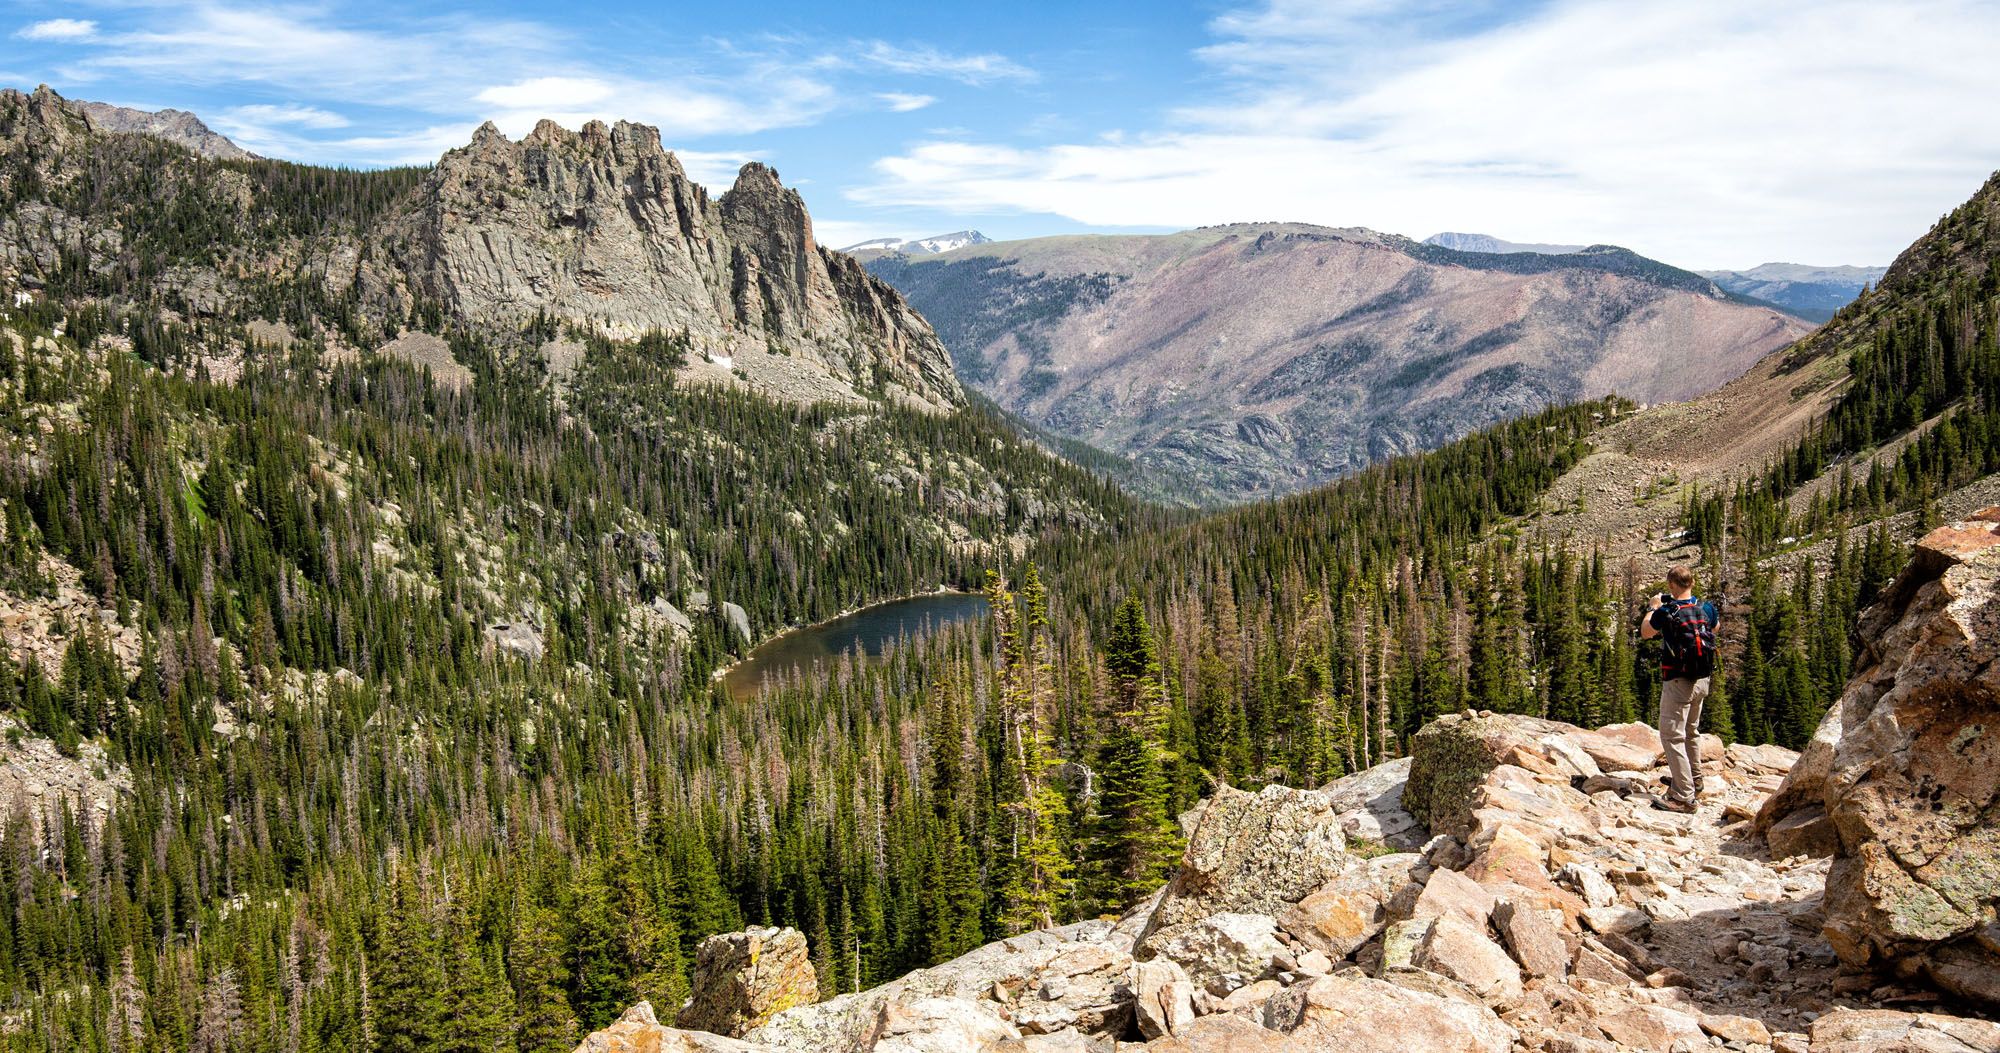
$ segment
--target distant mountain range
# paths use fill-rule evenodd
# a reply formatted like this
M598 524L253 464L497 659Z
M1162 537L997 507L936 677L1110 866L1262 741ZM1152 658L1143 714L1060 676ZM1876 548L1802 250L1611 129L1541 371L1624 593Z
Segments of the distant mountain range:
M878 238L851 245L839 251L865 260L876 256L893 254L920 255L936 254L971 246L991 243L992 239L975 230L964 230L917 239Z
M1743 271L1700 271L1731 292L1778 304L1807 319L1823 323L1865 289L1880 281L1888 268L1877 266L1815 266L1784 263L1768 263Z
M938 254L879 254L867 266L902 291L943 337L960 379L1037 426L1192 481L1213 499L1238 500L1302 490L1387 456L1429 448L1499 420L1612 391L1643 402L1685 399L1713 389L1811 328L1793 315L1731 294L1709 278L1606 245L1564 254L1470 252L1371 231L1296 224L1235 224L1162 235L1080 235L980 244Z
M176 109L149 111L84 100L72 100L71 105L89 118L96 129L107 132L146 134L178 144L200 155L217 160L248 160L257 156L221 134L212 130L193 113Z
M1459 251L1498 254L1525 252L1556 255L1569 254L1580 251L1586 246L1553 244L1512 242L1484 234L1443 232L1424 239L1425 244L1437 245Z
M1695 272L1715 281L1724 291L1772 303L1813 322L1825 322L1863 290L1879 280L1887 268L1876 266L1816 266L1785 263L1766 263L1745 271L1709 270ZM1581 252L1586 246L1514 242L1483 234L1446 232L1425 239L1425 243L1461 251L1493 254L1528 253L1559 255Z

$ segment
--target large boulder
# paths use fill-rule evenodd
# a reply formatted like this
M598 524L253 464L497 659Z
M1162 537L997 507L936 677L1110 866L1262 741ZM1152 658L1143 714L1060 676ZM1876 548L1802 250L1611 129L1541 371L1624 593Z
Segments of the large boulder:
M1442 716L1422 728L1411 740L1411 764L1400 804L1434 835L1447 834L1464 840L1474 830L1474 812L1481 802L1480 790L1493 770L1506 764L1532 773L1588 777L1602 772L1571 736L1582 732L1569 725L1527 716L1470 711Z
M1096 919L1057 929L1032 931L982 946L944 964L914 971L871 990L834 997L777 1014L745 1038L764 1046L793 1053L860 1048L880 1021L884 1005L939 998L969 1001L1017 1023L1029 1035L1074 1029L1098 1033L1120 1031L1130 1019L1133 1006L1130 932Z
M1797 768L1758 818L1775 842L1807 846L1821 809L1837 838L1838 854L1827 879L1824 933L1847 965L1924 978L1962 997L2000 1006L2000 800L2000 571L2000 509L1984 509L1970 519L1935 530L1919 542L1909 567L1862 618L1857 671Z
M1276 923L1268 915L1224 912L1174 930L1153 943L1158 958L1178 964L1196 985L1221 998L1248 984L1275 973L1279 959L1289 957L1286 946L1278 939Z
M1423 858L1413 853L1399 853L1355 862L1320 889L1282 910L1277 918L1284 931L1303 944L1337 961L1352 954L1383 930L1391 919L1390 905L1396 894L1411 884Z
M1411 764L1410 757L1402 757L1340 778L1321 789L1340 818L1343 832L1350 841L1376 842L1403 850L1415 850L1428 839L1428 832L1403 805L1402 796Z
M1195 1019L1194 986L1184 970L1170 960L1155 960L1136 964L1133 974L1136 1025L1143 1038L1152 1039L1180 1032Z
M1841 1008L1817 1018L1811 1025L1811 1053L1985 1053L2000 1048L2000 1023L1928 1013L1909 1013L1891 1010L1859 1010Z
M1435 918L1415 953L1413 963L1416 967L1457 981L1491 1005L1511 1005L1519 1001L1523 992L1521 970L1512 957L1486 934L1485 926L1475 926L1454 914Z
M1150 917L1138 943L1138 958L1151 958L1155 946L1208 917L1223 913L1253 913L1273 915L1317 890L1351 864L1337 810L1324 794L1272 785L1254 794L1224 786L1201 808L1180 866Z
M1511 1049L1516 1033L1488 1009L1470 1001L1439 996L1378 979L1343 973L1295 985L1266 1004L1265 1021L1271 1029L1286 1033L1293 1043L1282 1048L1294 1050L1337 1050L1352 1053L1502 1053Z
M804 935L791 928L755 928L744 931L707 936L697 945L692 997L676 1018L678 1027L739 1037L760 1026L782 1011L818 1001L817 980Z
M873 1053L982 1053L1002 1041L1021 1038L1021 1031L970 999L935 997L905 1002L887 1001L879 1007L873 1026L858 1048Z
M765 1053L762 1047L734 1039L699 1031L687 1031L660 1025L650 1002L641 1001L629 1009L614 1023L587 1036L576 1048L575 1053Z

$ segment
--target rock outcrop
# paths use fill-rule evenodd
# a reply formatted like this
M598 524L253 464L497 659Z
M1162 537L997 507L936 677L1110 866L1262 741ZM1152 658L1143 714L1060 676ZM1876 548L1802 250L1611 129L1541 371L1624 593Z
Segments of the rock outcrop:
M756 1053L757 1047L730 1038L701 1031L688 1031L660 1025L651 1003L642 1001L628 1010L613 1024L586 1037L577 1048L576 1053Z
M1835 853L1827 884L1824 932L1849 967L1927 979L1956 996L2000 1006L2000 718L2000 507L1932 531L1918 543L1909 567L1861 619L1856 673L1784 784L1757 815L1773 851Z
M1160 893L1116 922L1100 920L1009 938L872 990L778 1012L727 1049L805 1053L1196 1053L1308 1053L1333 1049L1383 1053L1615 1053L1622 1050L1836 1053L1887 1050L1967 1052L2000 1048L2000 1025L1939 1010L1935 994L1886 981L1854 984L1821 929L1844 909L1823 892L1830 860L1766 855L1752 818L1796 758L1786 749L1703 743L1704 799L1692 817L1652 806L1665 777L1651 727L1630 724L1589 731L1535 718L1470 712L1447 718L1416 739L1406 763L1356 774L1315 792L1272 787L1254 794L1224 788L1198 812L1182 868ZM1419 815L1437 823L1419 854L1346 843L1342 830L1361 819L1424 834ZM704 1049L680 1033L653 1025L662 1049ZM1963 599L1971 579L1944 571Z
M371 236L376 260L357 275L367 301L397 305L434 302L470 322L517 326L540 312L616 336L635 337L649 330L688 335L696 355L774 392L802 398L889 396L924 405L949 407L963 400L944 348L927 323L891 287L869 275L851 258L817 245L803 199L764 164L745 164L733 188L716 200L692 180L649 125L591 122L573 132L546 120L517 142L486 123L468 145L446 153L419 190L411 209Z
M697 945L692 996L675 1020L678 1027L738 1037L762 1025L779 1012L818 1001L817 979L804 935L794 928L767 928L707 936Z

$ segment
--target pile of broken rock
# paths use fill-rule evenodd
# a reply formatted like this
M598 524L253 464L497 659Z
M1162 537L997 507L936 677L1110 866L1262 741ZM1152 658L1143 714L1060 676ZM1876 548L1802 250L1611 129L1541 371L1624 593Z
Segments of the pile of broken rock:
M991 1053L1156 1051L1458 1053L1738 1050L1816 1053L2000 1051L1987 977L1994 961L2000 852L1996 852L1996 641L2000 641L2000 511L1925 539L1911 569L1870 613L1860 674L1802 761L1787 749L1703 740L1704 798L1694 816L1653 809L1663 775L1656 733L1639 723L1589 730L1523 716L1465 713L1436 720L1413 738L1410 756L1316 789L1219 790L1196 814L1183 864L1166 888L1126 916L1015 936L869 991L766 1013L755 985L698 976L695 986L747 1004L689 1007L680 1019L745 1021L727 1036L661 1026L644 1004L584 1042L581 1051ZM771 976L810 970L803 939L764 937L797 961L760 965Z

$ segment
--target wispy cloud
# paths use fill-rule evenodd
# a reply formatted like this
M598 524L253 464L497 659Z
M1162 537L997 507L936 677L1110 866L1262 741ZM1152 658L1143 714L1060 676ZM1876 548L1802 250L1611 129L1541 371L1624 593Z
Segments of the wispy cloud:
M679 149L673 151L688 175L717 195L731 187L741 167L754 160L768 162L773 161L773 155L767 150L753 148L740 151L703 151Z
M1491 11L1434 12L1414 37L1390 36L1358 80L1338 64L1388 2L1276 0L1214 21L1219 40L1199 53L1224 79L1214 103L1180 109L1149 130L1031 149L966 139L937 139L877 162L877 181L849 192L857 204L931 208L969 214L1048 212L1091 225L1193 224L1268 217L1371 226L1420 236L1442 229L1497 229L1516 238L1571 242L1617 241L1684 265L1747 265L1774 256L1829 262L1881 262L1967 193L2000 161L2000 110L1971 102L2000 95L2000 68L1985 52L2000 35L2000 8L1970 0L1937 0L1891 9L1861 0L1787 0L1754 6L1711 0L1636 8L1616 0L1569 0L1504 20Z
M948 78L975 85L1001 81L1031 81L1038 78L1034 71L1002 55L992 53L954 54L928 46L903 46L880 40L859 42L846 56L828 56L833 61L851 60L860 64L903 74Z
M936 102L936 97L931 95L894 92L877 93L876 98L882 102L893 112L911 112L925 108Z
M33 23L17 31L14 35L23 39L47 42L80 42L92 40L97 35L97 25L94 21L68 18L56 18Z
M938 77L973 84L1030 79L1033 73L998 54L962 54L877 40L852 42L837 51L804 39L762 38L743 48L723 39L706 41L697 60L655 65L609 61L601 48L555 26L472 13L358 16L352 9L249 4L236 0L203 0L175 7L121 6L105 25L69 18L33 24L16 35L71 40L88 46L62 57L54 78L70 84L157 82L193 88L248 89L275 100L213 114L222 130L257 152L304 161L404 163L434 160L441 142L489 118L510 135L520 136L545 117L572 128L591 120L631 120L658 126L668 144L711 136L741 136L813 123L840 112L915 111L936 101L928 94L898 89L897 80ZM330 137L360 108L368 111L373 134Z
M339 114L312 106L297 104L282 105L255 104L234 107L225 112L228 119L263 125L280 125L316 129L329 129L347 127L350 123L349 119Z

